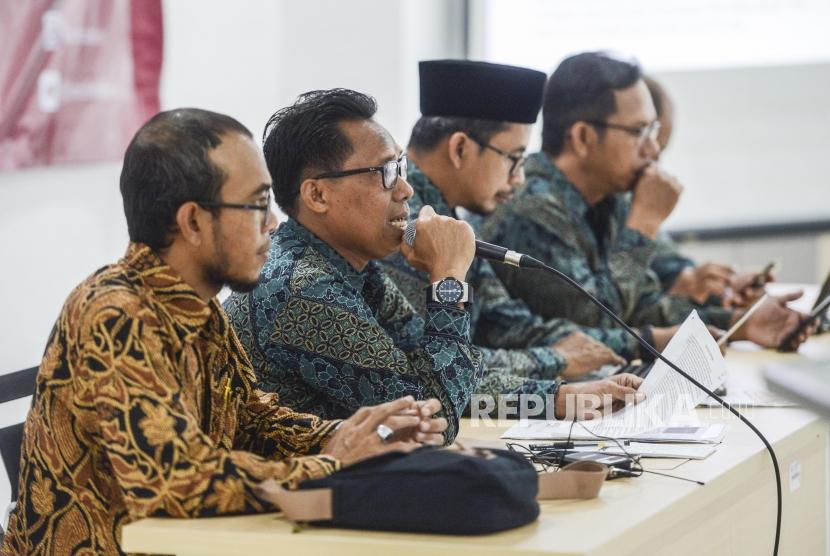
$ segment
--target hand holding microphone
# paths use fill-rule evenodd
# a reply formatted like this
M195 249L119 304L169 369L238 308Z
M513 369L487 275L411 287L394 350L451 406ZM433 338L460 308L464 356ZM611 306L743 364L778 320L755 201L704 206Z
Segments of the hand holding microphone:
M437 215L431 206L426 205L420 210L417 220L411 221L405 230L400 252L412 266L429 274L432 282L438 281L451 276L459 280L464 281L475 254L475 238L473 230L467 222L450 217Z

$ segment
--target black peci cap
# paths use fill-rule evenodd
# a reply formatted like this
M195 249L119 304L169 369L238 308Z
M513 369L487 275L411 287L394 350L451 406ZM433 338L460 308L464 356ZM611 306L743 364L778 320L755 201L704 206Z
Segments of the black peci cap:
M463 60L434 60L419 62L420 86L420 108L423 116L437 116L458 117L531 124L535 122L542 103L546 75L542 72L521 67Z

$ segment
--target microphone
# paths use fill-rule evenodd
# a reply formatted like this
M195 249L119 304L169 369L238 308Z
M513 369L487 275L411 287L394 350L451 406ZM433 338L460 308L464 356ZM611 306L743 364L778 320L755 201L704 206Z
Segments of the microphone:
M539 261L529 256L511 250L507 248L496 245L479 240L475 240L475 256L493 261L518 267L529 268L544 268L544 265ZM410 220L404 231L404 241L412 248L416 235L416 220Z

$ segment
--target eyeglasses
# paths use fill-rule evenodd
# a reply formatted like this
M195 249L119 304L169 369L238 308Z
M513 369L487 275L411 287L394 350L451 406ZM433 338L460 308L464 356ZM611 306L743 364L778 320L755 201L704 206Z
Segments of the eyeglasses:
M353 169L325 173L314 177L313 179L330 179L344 177L363 173L380 172L382 176L382 185L385 190L390 190L394 188L397 182L398 178L406 179L407 175L407 159L406 154L402 154L398 160L385 162L382 166Z
M629 126L607 122L591 121L586 121L586 123L596 126L611 129L615 129L624 131L637 138L640 143L650 139L655 142L661 128L660 122L656 120L649 124L642 126Z
M511 164L508 175L511 177L517 174L527 161L527 156L512 154L496 147L487 142L470 135L471 139L483 148L489 149L506 158L511 162Z
M263 203L251 204L244 204L217 202L197 201L198 205L203 208L211 208L220 209L224 208L237 209L262 212L262 221L263 227L268 220L269 214L272 208L272 190L269 188L266 192L266 196Z

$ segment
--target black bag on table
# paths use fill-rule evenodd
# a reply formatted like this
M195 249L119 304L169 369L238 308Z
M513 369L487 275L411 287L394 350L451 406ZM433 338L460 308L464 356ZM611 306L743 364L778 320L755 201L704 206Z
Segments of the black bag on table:
M367 460L322 479L306 481L295 491L284 490L274 481L264 482L259 496L280 507L290 520L346 528L407 532L469 535L491 533L513 528L535 521L540 513L537 498L596 498L608 469L594 462L580 462L557 472L540 474L524 457L506 450L488 449L459 450L425 447L408 454L394 453Z

